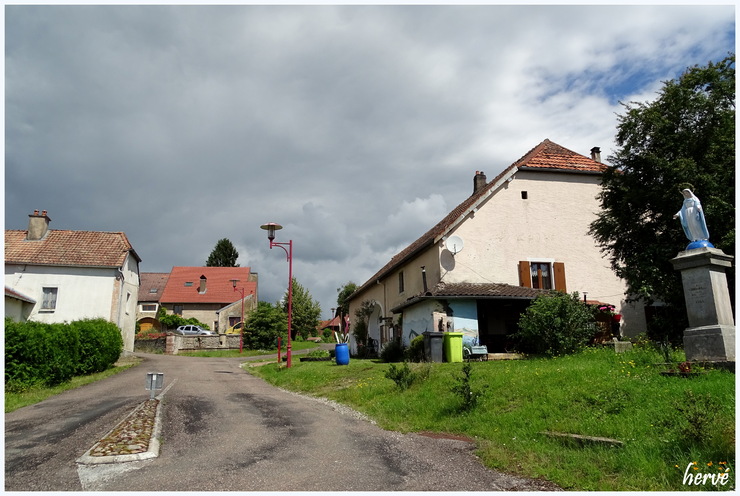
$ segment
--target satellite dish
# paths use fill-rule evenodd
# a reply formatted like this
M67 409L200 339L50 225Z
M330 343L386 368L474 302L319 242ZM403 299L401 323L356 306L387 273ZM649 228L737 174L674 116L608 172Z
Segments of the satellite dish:
M446 249L454 255L460 252L463 248L464 244L462 239L458 236L451 236L446 240L445 245Z

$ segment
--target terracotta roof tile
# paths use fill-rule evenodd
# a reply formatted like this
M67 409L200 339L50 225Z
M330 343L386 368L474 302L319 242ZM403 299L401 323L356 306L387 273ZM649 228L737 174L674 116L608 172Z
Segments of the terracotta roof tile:
M104 267L121 267L124 263L128 254L132 253L135 258L140 261L125 234L121 232L76 231L64 230L49 230L43 239L31 241L26 240L27 230L5 230L5 263L29 264L34 265L79 266Z
M140 274L139 301L146 302L157 302L160 300L169 277L169 273L148 273L144 272Z
M227 304L240 300L242 294L238 291L234 291L231 279L240 279L236 287L243 287L245 297L250 294L257 295L257 282L250 279L250 267L173 267L160 300L161 303L212 303ZM199 293L201 275L206 277L206 289L204 293Z

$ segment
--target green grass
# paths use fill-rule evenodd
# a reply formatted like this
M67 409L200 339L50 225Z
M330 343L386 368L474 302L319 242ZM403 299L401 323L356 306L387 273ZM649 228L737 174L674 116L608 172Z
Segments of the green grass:
M33 387L26 391L15 393L5 392L4 398L5 404L5 413L9 413L20 408L40 402L50 397L61 393L65 391L77 388L111 376L123 371L140 363L140 359L133 357L120 358L114 367L102 372L83 376L74 377L70 381L54 387Z
M735 400L735 375L727 371L709 370L695 378L663 377L662 355L645 349L616 355L611 349L590 349L578 354L553 359L531 358L526 360L477 362L472 364L472 389L483 394L475 408L463 413L460 400L450 389L461 380L462 363L411 364L411 369L426 378L418 380L404 392L384 376L390 365L375 361L352 359L346 367L329 362L294 362L292 369L271 365L250 369L250 373L260 376L279 387L336 400L372 417L382 428L404 432L431 431L465 435L475 439L481 460L487 467L531 477L543 477L569 490L592 491L694 490L681 484L687 463L696 461L706 474L718 467L730 467L730 483L720 489L734 488ZM577 446L543 435L544 430L617 439L625 443L622 448L595 445Z
M240 353L239 349L217 350L189 351L182 351L178 352L177 356L199 357L249 357L266 355L277 354L277 347L266 350L251 350L246 348ZM308 349L312 349L319 346L315 343L310 341L292 341L292 352ZM280 353L284 355L286 351L284 342Z

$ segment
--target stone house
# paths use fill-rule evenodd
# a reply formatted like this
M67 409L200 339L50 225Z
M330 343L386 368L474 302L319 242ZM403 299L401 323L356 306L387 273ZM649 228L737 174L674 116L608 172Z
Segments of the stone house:
M241 304L234 304L241 301L243 289L244 310L245 316L257 306L258 282L258 274L250 271L250 267L172 267L158 303L165 308L168 313L180 315L184 318L194 318L209 326L212 330L222 332L241 319ZM233 281L237 281L235 289Z
M483 172L477 171L473 179L473 193L437 224L395 256L350 296L350 313L353 329L357 322L356 311L365 302L373 306L368 322L369 336L383 344L398 336L406 346L416 336L428 331L462 331L464 344L485 344L491 353L510 350L509 335L516 331L519 316L539 293L552 289L578 293L592 304L613 304L622 317L618 333L632 335L645 330L645 316L642 306L626 302L626 283L614 274L609 263L588 230L599 209L600 178L607 165L601 164L599 148L592 148L590 157L576 153L548 140L544 140L489 182Z

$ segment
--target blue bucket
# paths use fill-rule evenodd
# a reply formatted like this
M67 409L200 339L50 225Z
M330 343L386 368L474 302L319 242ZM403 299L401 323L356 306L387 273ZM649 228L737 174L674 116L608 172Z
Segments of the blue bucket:
M335 347L335 351L336 361L337 365L348 365L350 358L348 344L346 343L338 343Z

